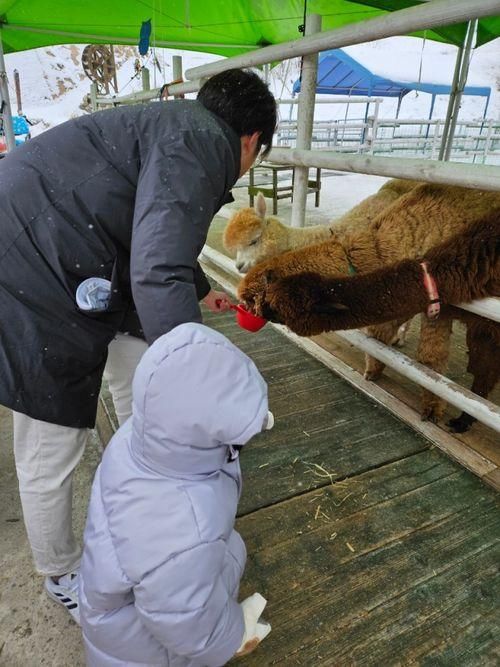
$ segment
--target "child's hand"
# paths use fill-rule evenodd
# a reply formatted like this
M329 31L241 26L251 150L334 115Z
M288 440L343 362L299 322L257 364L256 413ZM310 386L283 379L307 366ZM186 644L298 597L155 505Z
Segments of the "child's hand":
M203 299L204 304L208 307L211 312L224 312L230 309L231 305L230 299L226 293L221 291L211 290Z
M235 656L241 657L253 651L258 645L271 631L271 625L259 617L267 604L267 602L263 596L258 593L254 593L253 595L245 599L241 604L243 612L245 625L245 630L242 643Z

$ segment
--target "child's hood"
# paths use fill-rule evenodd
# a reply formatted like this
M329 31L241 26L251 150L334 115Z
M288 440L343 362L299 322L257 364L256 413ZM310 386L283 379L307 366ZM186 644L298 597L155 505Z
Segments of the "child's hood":
M228 445L243 445L263 429L268 409L267 386L253 362L224 336L202 324L188 323L180 325L160 338L147 350L138 367L133 382L132 451L149 467L160 472L207 474L222 468L228 456Z

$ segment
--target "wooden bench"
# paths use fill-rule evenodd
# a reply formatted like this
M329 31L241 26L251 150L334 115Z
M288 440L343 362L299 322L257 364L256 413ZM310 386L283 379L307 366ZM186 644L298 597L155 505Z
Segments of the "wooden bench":
M288 198L293 199L294 167L286 165L279 165L263 163L251 168L249 174L249 183L248 190L250 206L254 206L254 198L260 191L265 196L273 199L273 214L276 215L278 210L278 200ZM308 194L315 193L315 206L319 207L321 182L321 168L315 168L316 174L316 178L308 181ZM255 172L258 170L265 172L271 172L272 179L270 183L265 183L262 185L255 185ZM291 184L283 185L278 185L278 173L287 171L292 171L292 180Z

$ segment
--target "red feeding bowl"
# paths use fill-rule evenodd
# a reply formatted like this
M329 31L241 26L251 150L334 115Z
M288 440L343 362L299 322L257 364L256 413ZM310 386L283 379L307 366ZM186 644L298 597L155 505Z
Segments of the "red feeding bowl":
M252 332L256 332L260 330L268 321L264 318L254 315L245 308L242 304L234 305L232 303L231 308L236 311L236 319L239 326L247 330Z

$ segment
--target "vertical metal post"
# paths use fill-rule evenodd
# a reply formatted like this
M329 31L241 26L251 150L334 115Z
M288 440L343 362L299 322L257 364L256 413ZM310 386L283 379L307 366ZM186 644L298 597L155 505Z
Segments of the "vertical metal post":
M310 149L313 126L314 112L317 79L318 53L303 57L301 88L298 103L297 136L296 145L297 149ZM291 223L292 227L304 227L307 194L309 169L305 167L296 167L294 173L294 181ZM321 15L311 14L306 19L305 35L310 35L321 31Z
M7 76L2 43L1 28L0 30L0 116L3 120L3 130L5 135L7 151L11 151L15 146L15 138L12 119L12 114L8 88L7 81Z
M456 126L460 109L462 95L467 79L471 57L471 53L475 39L477 30L478 20L474 19L468 23L468 29L461 66L460 75L454 102L453 113L450 122L444 156L445 161L449 160Z
M464 44L458 49L451 90L447 110L438 159L443 160L447 159L445 155L447 149L447 145L450 144L450 151L453 137L450 133L450 128L452 119L455 114L457 92L460 84L460 76L465 57L464 52L469 39L470 35L475 33L475 29L471 30L471 22L468 22L467 31L464 40ZM468 71L468 62L467 69Z
M16 94L17 108L17 113L19 116L23 116L22 105L22 100L20 82L20 78L19 73L16 68L14 71L14 81Z

